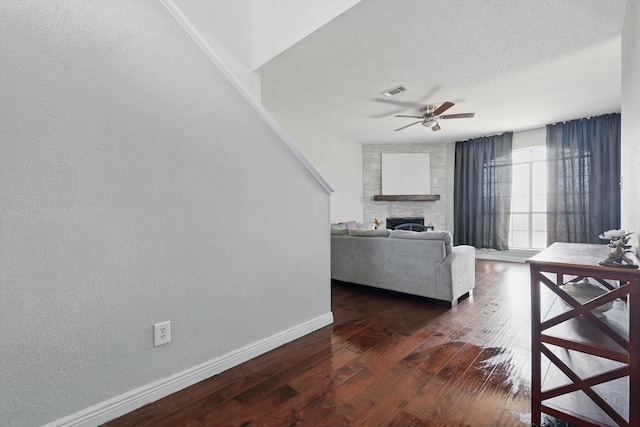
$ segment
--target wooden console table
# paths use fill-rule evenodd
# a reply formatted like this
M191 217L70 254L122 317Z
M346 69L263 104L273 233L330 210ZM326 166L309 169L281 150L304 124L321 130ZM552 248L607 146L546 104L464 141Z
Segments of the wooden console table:
M588 244L555 243L529 260L531 279L532 371L532 424L540 427L542 412L578 426L615 426L640 427L640 269L597 265L608 256L606 245ZM587 277L607 287L608 292L583 304L575 300L558 285L578 281ZM614 307L605 313L605 318L598 318L591 310L611 301ZM639 259L632 255L631 259L637 264Z

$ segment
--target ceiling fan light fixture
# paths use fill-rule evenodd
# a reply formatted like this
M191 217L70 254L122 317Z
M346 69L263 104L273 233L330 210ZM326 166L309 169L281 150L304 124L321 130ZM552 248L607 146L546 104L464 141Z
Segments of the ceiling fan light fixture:
M431 128L437 124L437 118L427 118L426 120L421 123L423 127Z

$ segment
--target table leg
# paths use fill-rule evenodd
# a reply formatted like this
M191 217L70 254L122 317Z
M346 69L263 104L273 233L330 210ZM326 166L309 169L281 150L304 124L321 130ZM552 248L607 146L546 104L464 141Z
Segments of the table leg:
M540 325L541 321L540 296L540 271L538 266L530 264L531 284L531 352L532 370L531 393L531 421L533 426L540 426L541 424L541 334L541 330Z

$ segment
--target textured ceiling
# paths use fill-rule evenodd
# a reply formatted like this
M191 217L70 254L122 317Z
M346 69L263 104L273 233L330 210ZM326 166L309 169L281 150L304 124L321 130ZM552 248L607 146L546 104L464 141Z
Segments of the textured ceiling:
M414 142L449 142L514 130L530 129L561 121L620 111L620 38L626 0L364 0L258 69L262 79L262 103L284 127L323 133L341 140L362 143ZM456 103L446 114L476 112L475 118L441 120L442 130L435 132L418 124L398 132L393 130L416 120L393 117L397 114L415 115L422 104L440 104L446 101ZM407 91L390 98L382 97L381 92L399 85L406 87Z

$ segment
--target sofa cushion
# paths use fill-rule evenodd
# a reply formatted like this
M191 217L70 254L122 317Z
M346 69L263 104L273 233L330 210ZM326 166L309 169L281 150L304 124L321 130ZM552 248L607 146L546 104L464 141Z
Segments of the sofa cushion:
M389 237L394 238L414 239L431 240L443 240L447 244L452 244L452 237L450 231L430 231L420 232L405 230L392 230Z
M331 228L331 235L349 235L349 231L351 230L344 228Z
M386 229L360 230L362 229L349 229L349 236L364 237L388 237L391 231Z
M450 231L430 231L420 232L404 230L392 230L390 233L389 238L407 239L428 240L442 240L445 244L446 253L449 254L452 252L452 237Z
M345 228L348 229L357 229L358 227L358 225L356 221L348 221L343 223Z

